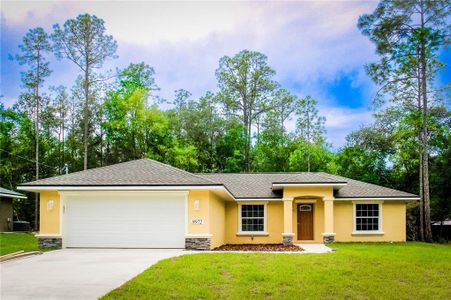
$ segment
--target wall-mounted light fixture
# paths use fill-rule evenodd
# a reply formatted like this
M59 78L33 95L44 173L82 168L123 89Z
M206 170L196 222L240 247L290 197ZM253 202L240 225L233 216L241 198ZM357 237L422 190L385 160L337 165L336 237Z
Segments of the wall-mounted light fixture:
M194 208L195 210L199 210L200 206L200 200L195 200L194 203Z
M54 201L52 200L48 200L47 203L47 210L53 210L54 205Z

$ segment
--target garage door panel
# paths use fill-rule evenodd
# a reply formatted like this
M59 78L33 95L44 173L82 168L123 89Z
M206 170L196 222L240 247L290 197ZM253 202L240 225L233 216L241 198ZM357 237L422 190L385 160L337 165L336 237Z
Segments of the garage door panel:
M68 197L66 201L66 227L65 238L67 247L107 247L130 248L184 248L185 216L185 196L168 196L159 194L155 195L128 195L88 196Z

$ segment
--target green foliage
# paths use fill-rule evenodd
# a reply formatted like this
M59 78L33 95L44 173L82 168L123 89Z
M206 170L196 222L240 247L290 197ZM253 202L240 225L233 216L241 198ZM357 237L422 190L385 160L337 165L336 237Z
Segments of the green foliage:
M23 44L19 45L21 53L15 56L20 65L25 65L28 67L27 71L21 73L21 78L25 88L31 92L36 97L40 96L35 92L37 88L42 87L44 81L46 77L50 76L51 72L46 55L51 51L51 47L48 35L42 28L38 27L29 30L22 39ZM32 101L38 101L36 98Z
M434 77L439 69L445 66L438 60L439 48L449 44L449 26L446 21L451 12L447 1L425 1L421 0L403 1L382 0L372 14L364 14L359 18L358 25L363 34L367 36L376 46L376 51L380 59L366 66L367 72L381 88L376 99L381 102L385 100L387 94L391 96L390 101L397 103L401 103L405 109L418 109L418 95L422 93L422 82L426 81L430 94L437 92L432 86ZM424 77L421 73L423 61L426 67Z
M54 44L55 55L59 58L66 58L74 62L79 68L85 72L90 72L92 68L101 68L106 58L110 57L114 57L117 47L117 43L111 35L107 35L103 20L93 15L85 14L81 14L74 19L70 19L65 22L62 28L58 23L53 26L54 32L51 36Z
M197 150L194 146L190 145L191 146L181 147L175 146L169 150L168 161L171 165L191 172L194 172L198 170Z
M381 185L385 185L388 183L384 179L387 175L387 170L383 153L376 151L369 151L356 146L351 146L345 147L337 155L336 159L338 167L336 171L340 175L358 180Z
M33 251L38 251L38 240L33 234L29 233L0 233L0 256L20 251L30 252Z
M320 145L325 142L325 130L324 128L325 118L318 115L318 111L316 107L317 101L313 99L309 96L298 100L296 104L296 114L298 115L296 131L300 139L312 144Z
M324 146L305 142L298 140L296 150L290 153L289 160L289 167L291 171L302 172L328 172L331 170L332 174L336 168L334 164L334 154L327 150Z
M260 134L258 140L252 152L252 169L261 172L284 172L290 169L289 161L290 155L298 146L293 142L292 137L286 134L281 134L280 132L267 129Z

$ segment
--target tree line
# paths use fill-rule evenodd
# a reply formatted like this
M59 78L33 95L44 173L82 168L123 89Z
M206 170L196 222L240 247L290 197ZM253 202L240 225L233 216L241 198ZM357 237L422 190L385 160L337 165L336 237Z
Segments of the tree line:
M440 21L450 10L440 2L436 4L414 1L409 5L395 1L382 1L374 12L359 18L358 26L376 45L380 61L367 65L367 72L381 88L376 98L375 121L348 135L346 145L334 152L325 137L325 118L319 114L316 99L308 95L294 95L275 80L275 71L262 53L246 50L219 59L216 75L218 92L208 91L199 98L194 98L188 90L176 90L172 99L160 99L154 69L144 62L135 62L113 72L103 70L104 61L116 58L117 43L111 35L107 35L104 21L93 15L83 14L60 25L54 25L52 33L47 33L41 28L30 29L25 35L15 58L23 66L21 96L11 109L0 105L0 159L0 179L4 187L13 189L20 183L46 177L147 157L193 172L250 172L323 171L422 195L421 204L410 207L409 238L430 240L430 219L443 220L451 216L449 185L449 131L450 115L445 102L445 86L438 86L435 80L438 70L445 67L438 59L439 50L449 42L444 37L447 33L446 23ZM80 70L79 76L71 87L51 85L52 67L48 61L52 55L74 63ZM30 220L37 216L37 202L33 203L34 196L30 195L30 200L17 200L14 207L16 217ZM416 21L413 16L421 8L428 22L409 30ZM291 120L297 124L294 131L287 130L287 123Z

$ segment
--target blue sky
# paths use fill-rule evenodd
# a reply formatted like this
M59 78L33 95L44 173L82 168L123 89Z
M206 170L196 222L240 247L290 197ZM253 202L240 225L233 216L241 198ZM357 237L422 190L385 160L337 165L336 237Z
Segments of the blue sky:
M107 61L103 70L121 68L132 62L144 62L154 67L160 96L171 99L175 89L183 88L191 92L196 98L208 91L217 91L215 73L220 56L232 55L243 49L259 51L267 55L269 63L277 72L276 79L286 88L298 96L310 95L318 100L320 113L326 117L327 140L336 148L343 145L347 134L372 120L370 106L376 88L364 71L364 65L376 59L373 45L359 31L355 25L360 14L372 12L377 5L375 1L357 2L318 1L314 2L134 2L107 1L15 2L1 1L1 86L2 101L8 106L12 105L20 93L20 66L14 61L8 60L8 56L16 54L18 50L17 46L28 29L39 26L50 32L52 25L86 12L104 19L107 30L118 42L118 59ZM46 84L72 86L79 72L70 62L57 60L50 56L51 67L54 71ZM442 72L440 81L449 82L451 78L450 72ZM451 61L450 52L441 55L447 63ZM294 129L294 119L287 123L289 128Z

